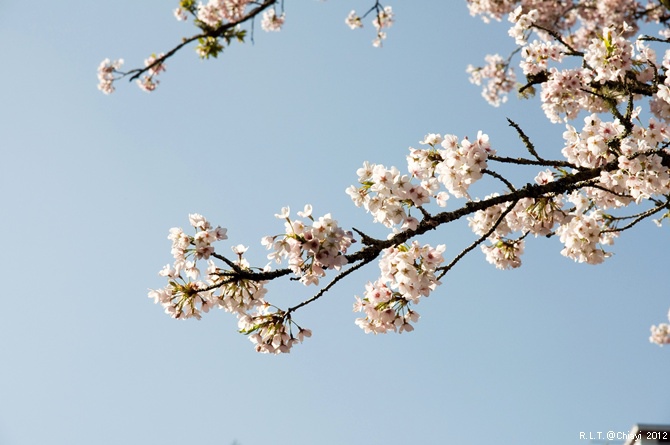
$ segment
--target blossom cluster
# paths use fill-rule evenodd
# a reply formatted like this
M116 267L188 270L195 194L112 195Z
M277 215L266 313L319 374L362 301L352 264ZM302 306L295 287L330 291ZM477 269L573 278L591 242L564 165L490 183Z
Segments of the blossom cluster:
M208 4L199 3L196 12L196 18L201 22L212 28L216 28L225 22L234 22L243 19L246 7L250 2L250 0L209 0ZM184 16L183 12L179 13L175 10L175 15L178 20L183 20Z
M280 31L285 21L285 14L283 13L279 16L276 15L276 11L274 9L270 9L265 11L261 22L261 27L264 31L269 32L276 32Z
M192 318L199 319L212 308L218 307L237 316L240 332L249 335L250 341L256 345L256 350L265 353L288 353L293 345L310 336L312 331L298 327L287 313L273 308L264 298L267 292L266 281L259 280L250 276L251 268L244 255L248 248L242 245L231 246L237 258L233 261L227 260L232 269L226 270L220 268L212 261L212 257L223 258L215 253L213 243L227 239L227 230L220 227L214 227L201 215L192 213L189 217L190 224L196 231L195 236L188 235L180 228L171 229L168 237L172 242L172 253L175 263L166 265L158 274L168 279L168 285L161 289L151 289L148 295L154 302L163 306L166 313L173 318L184 319ZM206 277L200 280L201 272L197 265L198 260L207 261ZM292 332L293 325L299 329L295 337ZM269 272L269 266L265 266L264 272Z
M387 38L386 32L382 30L385 29L390 28L394 22L394 15L391 6L386 6L381 10L377 11L377 13L373 20L373 25L377 32L377 36L373 42L373 46L378 47L382 46L382 41Z
M547 70L548 68L548 61L551 60L559 62L563 59L563 53L560 45L554 42L543 42L536 40L531 43L524 46L521 53L524 60L520 64L522 70L525 75L536 75Z
M516 27L523 29L523 25L536 24L555 33L566 35L564 40L579 48L583 48L589 44L591 40L599 35L599 30L612 24L618 24L623 30L623 24L627 22L628 26L624 35L628 38L638 30L638 21L654 22L659 20L663 15L663 9L653 2L642 2L627 0L607 0L595 2L588 0L577 0L565 2L553 2L541 0L467 0L471 16L479 15L486 23L493 19L499 21L507 14L513 23L524 22Z
M582 69L569 69L559 70L555 67L550 67L548 71L548 79L542 83L541 98L542 103L541 107L550 121L554 123L558 123L575 119L581 111L602 112L607 108L603 99L594 94L590 94L587 87L586 77Z
M357 207L363 207L374 216L374 220L390 228L403 222L403 228L416 228L418 220L408 214L407 209L413 206L419 206L428 202L431 195L431 190L435 189L435 180L424 180L419 184L412 183L410 175L403 174L395 167L387 168L382 165L370 164L365 162L362 168L357 170L358 178L363 187L358 188L352 185L346 191Z
M469 225L475 234L482 236L488 235L489 245L481 244L481 249L485 255L488 262L500 269L516 268L521 266L521 257L525 246L523 238L528 234L536 236L544 236L553 232L555 225L563 223L566 215L562 209L563 201L561 196L548 195L538 198L523 198L518 201L506 213L507 207L512 204L493 205L483 210L476 211L472 217L468 218ZM547 184L554 181L554 177L550 170L546 170L539 173L534 180L538 185ZM514 232L524 233L519 239L511 239L507 236ZM495 193L486 197L484 200L500 196Z
M622 80L626 72L632 68L633 44L621 35L617 35L615 30L609 27L605 27L602 31L602 37L592 39L585 51L584 56L584 62L588 66L587 71L591 79L595 82L601 82Z
M500 237L497 238L493 237L491 245L481 244L481 250L485 255L486 261L498 268L503 270L513 268L517 268L521 266L521 255L523 254L525 245L523 239L511 240Z
M443 184L451 194L458 198L463 197L469 197L468 189L471 185L482 177L484 168L486 169L488 156L497 154L491 147L488 135L479 131L476 139L472 142L466 138L459 143L455 135L446 135L440 145L445 149L438 151L443 160L434 167L439 182Z
M578 133L572 125L566 125L567 131L563 134L566 143L561 152L569 162L579 167L583 167L592 168L599 167L615 159L615 155L610 148L610 144L621 137L625 130L624 126L616 119L610 122L603 122L597 114L591 114L584 119L584 125L581 132Z
M487 81L482 91L482 96L486 99L488 103L496 107L507 101L507 94L514 88L516 81L516 77L514 71L504 59L498 54L485 56L486 65L482 67L476 67L469 65L465 71L470 75L470 82L478 86Z
M116 80L115 73L119 71L124 62L123 59L119 59L112 61L109 59L104 59L98 67L98 89L105 94L111 94L115 89L113 85L114 80Z
M613 97L617 101L626 100L625 94L611 90L609 82L634 79L640 82L652 82L656 68L662 65L656 59L655 52L639 40L635 45L628 39L635 34L641 21L660 21L663 8L626 0L609 0L605 2L544 2L537 0L507 0L502 2L486 0L468 0L471 15L479 15L486 20L491 18L499 20L506 14L512 24L508 33L519 47L522 58L520 65L529 83L526 87L531 93L533 84L542 83L542 105L548 117L556 123L561 119L575 119L580 108L595 112L607 111L602 102L604 95ZM486 66L477 68L468 66L471 83L484 86L482 94L491 105L497 106L506 100L506 94L514 87L514 73L509 60L496 54L486 56ZM561 64L566 54L582 58L581 67L562 70L548 66L549 59ZM670 117L670 108L656 95L652 100L652 111L659 117ZM533 32L539 39L528 44L528 39ZM660 94L670 91L662 86Z
M312 217L312 205L306 205L303 211L298 212L298 216L310 219L307 223L298 219L290 220L290 207L283 207L281 213L274 215L278 218L285 220L285 234L264 237L261 242L269 250L274 250L267 258L280 263L284 259L288 261L288 266L304 285L319 284L319 278L325 276L325 271L329 269L339 270L343 265L347 264L346 253L354 240L351 232L343 230L332 217L330 213L316 219Z
M147 74L144 75L136 81L138 86L143 90L147 92L153 92L160 82L156 78L160 73L166 70L165 64L161 62L156 63L157 60L162 58L165 54L155 55L155 54L144 60L145 67L149 67Z
M272 311L272 307L268 304L264 304L258 314L241 316L238 321L238 327L241 333L248 335L250 340L255 346L256 351L262 353L288 353L295 344L303 342L304 338L309 338L312 334L311 330L300 328L284 311ZM294 325L298 330L297 335L293 335L292 329Z
M362 168L357 170L358 178L361 187L351 186L345 190L357 207L363 207L372 214L375 222L381 223L390 228L402 223L401 229L416 229L419 221L410 215L408 210L413 207L419 208L427 204L434 198L439 206L445 207L450 194L458 198L469 197L468 192L469 187L483 176L483 171L487 166L487 157L496 153L490 145L488 136L480 131L474 141L464 138L459 142L455 135L428 134L420 144L430 146L425 149L410 148L410 153L407 157L409 175L403 174L396 168L365 162ZM412 179L418 179L420 183L415 183ZM439 190L442 185L446 190Z
M666 344L670 344L670 324L662 323L657 326L651 326L651 335L649 339L651 342L662 346ZM670 311L667 316L670 320Z
M385 250L379 263L381 274L379 279L373 283L369 282L366 286L366 291L362 299L357 296L353 311L365 313L365 317L356 319L356 324L367 333L385 333L389 331L409 332L414 329L411 323L418 322L419 314L410 308L412 304L419 304L421 297L427 297L440 283L435 274L438 268L444 261L443 254L446 246L440 245L434 248L429 245L422 246L416 241L409 246L403 245L389 248Z
M607 232L607 221L601 210L595 210L586 214L572 215L567 219L568 222L561 225L556 231L565 247L560 253L581 263L596 264L602 263L612 253L606 252L601 245L611 245L618 232Z
M568 160L578 166L593 168L609 162L618 161L618 170L602 172L599 178L599 185L603 188L586 188L585 192L595 205L603 209L627 206L634 201L638 203L655 195L667 195L670 191L670 170L664 165L661 156L654 154L645 154L650 150L656 149L665 142L670 134L667 124L651 118L646 128L635 124L629 134L625 135L625 128L617 119L604 123L596 114L585 117L583 130L579 134L573 126L567 125L567 130L564 134L566 144L562 151Z
M352 30L356 29L364 27L363 26L362 19L358 15L355 10L352 10L348 15L345 20L345 24Z
M150 290L149 297L154 299L154 302L162 305L167 313L174 318L200 318L202 312L208 312L210 308L216 304L212 292L208 289L210 283L198 280L201 274L197 260L208 260L214 252L213 242L227 239L227 230L220 227L213 228L209 222L200 214L192 214L188 216L192 227L198 232L193 236L188 235L180 228L170 228L168 238L172 243L171 252L175 261L165 266L158 274L168 279L168 286L158 290ZM215 273L216 268L212 262L208 262L207 275Z
M373 47L381 47L383 41L388 36L384 30L391 27L395 21L395 17L391 6L386 6L382 8L378 6L373 8L376 12L372 22L373 25L376 30L376 37L373 41ZM352 30L364 27L363 26L362 18L357 14L355 10L352 10L345 19L345 24Z

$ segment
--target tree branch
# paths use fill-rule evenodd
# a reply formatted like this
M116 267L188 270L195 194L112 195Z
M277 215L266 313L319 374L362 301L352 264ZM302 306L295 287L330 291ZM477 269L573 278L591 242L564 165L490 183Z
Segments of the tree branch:
M123 73L123 77L130 75L129 81L135 80L148 71L164 63L166 60L174 55L184 47L197 40L208 37L213 37L217 38L223 36L227 30L232 29L241 24L256 17L260 13L277 2L279 0L265 0L264 2L237 21L225 23L216 28L211 29L199 34L187 38L183 38L181 43L177 45L160 57L158 57L150 64L143 68L139 68Z

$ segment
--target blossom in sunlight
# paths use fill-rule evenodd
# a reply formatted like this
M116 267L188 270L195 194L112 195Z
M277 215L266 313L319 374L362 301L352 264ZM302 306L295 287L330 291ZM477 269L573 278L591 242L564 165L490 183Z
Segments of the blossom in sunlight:
M345 22L352 30L363 27L363 24L361 19L353 9L346 18Z
M670 344L670 325L663 323L656 326L651 326L651 335L649 339L651 342L662 346L666 344Z
M114 73L119 71L124 62L123 59L119 59L112 61L109 59L104 59L98 67L98 89L105 94L111 94L115 89L113 85L114 79L115 81Z
M440 284L435 273L444 260L443 254L446 248L444 244L434 248L429 245L421 246L417 241L410 246L404 246L392 247L385 250L379 264L381 273L380 278L374 283L368 281L363 298L357 297L353 308L355 312L365 312L365 317L356 319L356 324L367 333L386 333L390 331L407 332L415 330L411 323L416 323L419 318L419 314L411 308L413 304L418 304L421 298L426 297Z
M288 262L288 266L304 285L319 284L319 278L324 277L326 270L333 269L338 270L348 262L345 255L348 249L354 241L351 232L343 230L329 213L318 218L312 218L312 206L308 204L304 207L304 211L297 213L301 216L309 218L307 222L300 220L291 220L289 207L283 207L281 213L274 215L279 219L285 219L285 233L281 235L263 237L262 244L269 250L274 250L267 257L280 264L284 259Z
M179 7L175 9L174 8L173 13L174 17L179 21L185 21L189 18L188 17L185 10Z
M160 82L156 78L160 73L166 70L165 64L161 62L156 64L157 60L163 57L163 54L157 55L154 54L144 61L145 67L149 67L147 71L148 74L144 75L136 81L137 85L143 90L147 92L151 92L155 90L159 83Z
M283 12L280 17L276 15L276 11L274 9L270 9L264 12L261 23L261 27L264 31L269 32L276 32L280 31L285 21L285 15Z

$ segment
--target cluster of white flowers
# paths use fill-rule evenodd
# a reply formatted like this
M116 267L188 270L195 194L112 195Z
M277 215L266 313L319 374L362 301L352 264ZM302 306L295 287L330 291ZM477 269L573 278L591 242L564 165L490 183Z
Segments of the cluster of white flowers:
M647 128L635 124L628 137L622 138L625 128L616 120L609 122L602 122L596 114L586 117L583 132L579 133L569 124L564 135L566 143L563 153L569 161L584 167L596 167L615 160L618 160L618 170L600 173L599 184L602 188L586 188L585 193L599 207L604 209L629 205L633 201L638 202L656 195L667 195L670 191L670 170L662 164L662 158L657 155L645 155L646 151L655 149L668 139L670 133L666 124L650 119ZM618 154L610 146L614 140L618 141Z
M218 226L214 229L206 218L199 214L189 214L189 221L192 227L197 230L196 234L192 237L188 235L180 228L171 228L167 239L172 240L172 247L171 252L175 260L174 265L175 272L178 276L180 271L187 268L185 265L189 263L186 259L193 254L195 260L203 259L207 260L214 251L213 242L227 239L227 229ZM196 278L199 273L191 277Z
M196 16L198 20L210 27L215 28L219 26L224 22L234 22L243 19L246 7L250 2L250 0L209 0L208 4L198 3ZM181 18L183 14L178 14L175 10L175 15L178 20L186 20Z
M311 337L312 333L310 329L304 329L298 326L282 311L272 312L270 304L265 304L257 315L244 315L239 318L238 325L240 332L249 335L249 339L255 346L256 351L262 353L289 353L293 345L300 343L306 338ZM291 331L294 324L299 331L295 337Z
M412 206L419 206L428 202L435 187L435 182L428 179L424 180L419 184L412 183L410 175L402 175L396 167L387 168L383 165L371 164L365 162L362 168L358 169L357 173L362 187L358 188L352 185L346 191L357 207L363 207L374 216L374 221L383 224L388 227L403 223L405 228L416 227L417 219L409 216L405 209Z
M212 291L212 295L219 307L223 309L227 312L233 313L240 317L246 315L248 312L265 304L264 297L268 291L265 287L266 281L258 281L236 277L229 277L230 273L217 268L211 263L208 272L208 280L207 284L211 287L216 289ZM251 269L250 265L243 255L249 249L241 244L231 247L232 251L237 255L237 260L233 262L240 270L247 271ZM269 271L269 266L263 270Z
M470 76L470 82L476 85L480 85L487 80L482 91L482 95L488 103L496 107L507 101L507 94L516 86L516 77L513 68L509 67L507 62L499 54L485 55L486 66L482 67L475 67L469 64L466 71Z
M491 245L481 245L481 251L485 254L487 262L494 265L496 268L504 270L512 268L517 268L521 266L521 256L524 250L524 240L509 240L502 238L494 238Z
M346 16L345 22L349 28L353 30L358 28L362 28L363 24L361 19L358 15L355 10L352 10L347 17Z
M508 31L509 36L514 38L517 45L525 45L527 42L526 35L532 24L536 22L539 16L538 10L534 9L525 14L522 13L523 10L522 6L518 6L514 11L509 14L508 20L514 24Z
M228 280L213 274L214 279L211 279L212 284L225 283L219 287L218 293L214 291L213 296L219 306L227 312L242 315L246 314L251 310L265 303L264 298L268 290L263 286L267 283L263 281L256 281L244 279Z
M152 66L148 69L148 74L144 75L139 79L137 80L137 84L143 91L150 92L155 90L159 83L160 82L156 79L157 75L166 70L165 64L161 62L153 65L157 59L163 58L164 54L157 55L153 55L144 61L146 67Z
M373 46L378 47L382 46L382 41L386 39L387 35L383 29L390 28L394 22L394 15L391 6L386 6L382 10L378 11L376 15L373 20L373 25L377 31L377 37L373 41Z
M394 22L394 14L391 6L387 6L383 8L377 8L375 16L373 19L372 23L377 32L376 37L373 41L373 47L382 47L382 42L386 39L387 35L384 29L390 28ZM363 26L362 18L357 14L355 10L352 10L345 19L345 24L352 30L364 27Z
M179 21L186 21L188 18L186 11L182 8L178 7L172 11L175 18Z
M435 173L438 177L439 182L443 184L452 195L458 198L463 197L469 197L467 190L471 185L482 177L482 172L487 166L487 157L496 153L490 146L488 135L479 131L474 142L464 139L459 144L457 138L453 135L446 135L441 143L443 149L439 152L443 160L435 166Z
M505 217L505 222L511 231L527 232L536 236L545 236L551 233L557 224L561 224L564 220L565 214L562 208L563 202L560 196L555 197L547 196L539 198L526 198L519 200L512 211Z
M104 59L99 66L97 72L99 82L97 88L105 94L111 94L115 90L113 83L116 79L114 75L120 69L124 62L123 59L119 59L112 61L109 59Z
M443 254L446 246L440 245L434 248L429 245L420 246L416 241L410 246L403 245L386 249L379 263L381 272L380 278L374 283L369 282L366 286L366 291L362 299L357 296L354 306L354 312L365 312L365 317L356 319L356 324L367 333L385 333L389 331L409 332L414 329L410 322L418 322L419 314L410 308L411 304L418 304L422 297L427 297L440 283L435 275L436 270L444 262Z
M505 218L506 224L511 231L527 232L536 236L546 236L552 232L556 224L560 224L564 221L565 214L562 209L563 201L561 196L554 196L548 195L538 198L525 198L518 201L514 208ZM554 181L554 175L549 169L538 173L534 181L540 185L547 184Z
M663 103L664 107L659 104L655 104L658 110L655 114L657 115L662 114L666 121L670 120L670 116L666 110L669 108L670 102L670 76L666 75L664 80L662 84L658 86L658 91L657 96L659 100ZM670 71L670 50L666 50L664 57L662 61L662 65L666 72ZM655 60L654 58L650 58L651 61ZM661 113L661 110L666 111Z
M587 47L584 56L584 61L587 65L586 73L589 73L589 78L596 82L616 81L622 79L627 71L631 69L633 57L633 45L629 40L620 35L613 35L616 31L609 27L605 27L602 31L602 38L591 39L591 44Z
M474 233L481 236L485 235L501 217L506 207L505 203L500 205L493 205L486 208L486 209L475 212L473 216L468 218L469 226ZM492 235L500 237L510 234L511 230L507 225L505 219L502 219ZM486 200L499 196L499 193L494 193L483 198Z
M183 284L179 284L175 281L171 281L169 286L156 290L151 289L148 294L149 298L152 298L156 304L160 304L165 310L165 312L173 318L183 319L192 318L201 319L201 313L206 313L213 307L214 303L212 299L211 291L207 291L202 282L190 282Z
M169 283L165 288L158 290L150 290L149 297L164 307L166 312L174 318L200 318L200 312L208 312L209 308L216 304L212 292L208 288L213 283L210 279L208 282L198 281L201 273L197 265L197 260L207 260L214 252L213 242L227 239L226 229L219 227L213 228L209 222L200 214L192 214L188 216L192 227L197 231L195 236L189 236L180 228L171 228L168 237L172 242L171 252L175 263L166 265L158 274L168 279ZM217 271L213 262L209 261L207 271L209 277Z
M194 236L187 235L180 227L171 229L168 237L172 242L172 253L175 260L173 265L166 265L158 274L168 279L168 285L161 289L149 291L148 295L154 302L163 306L167 314L174 318L183 319L194 318L199 319L213 307L218 307L237 316L241 333L252 334L249 338L255 344L258 352L288 353L292 345L312 335L310 330L300 328L297 337L292 336L291 328L295 323L282 311L271 312L272 307L263 299L267 292L265 286L267 282L245 278L240 272L250 272L251 268L248 262L243 256L248 248L242 245L231 246L238 259L232 262L233 271L218 268L210 258L215 253L211 243L227 239L226 230L220 227L213 228L206 218L198 214L190 214L189 218L191 226L197 231ZM198 280L201 271L197 268L197 260L207 260L206 280ZM263 271L269 271L269 265Z
M264 31L269 32L276 32L280 31L285 21L285 15L283 12L280 17L276 15L276 11L274 9L270 9L264 12L261 23L261 27Z
M653 50L639 40L635 45L628 38L637 31L637 21L641 19L648 21L660 20L660 16L651 7L642 13L637 2L626 0L611 0L600 2L594 7L576 7L554 2L543 2L535 0L514 1L494 2L487 0L469 0L470 13L482 15L486 22L490 16L498 20L506 13L513 24L508 32L520 48L522 56L520 65L525 75L532 76L542 73L548 80L542 81L542 107L553 122L558 122L562 114L567 119L574 119L580 110L595 112L608 111L602 102L603 94L589 94L598 84L603 85L611 81L620 81L626 78L648 83L653 80L659 63ZM508 65L509 61L497 55L488 55L484 67L468 67L471 82L481 86L487 80L482 93L488 102L496 106L505 101L508 93L514 87L514 72ZM670 118L670 97L670 88L664 84L659 86L659 95L651 99L652 111L659 117ZM564 53L576 55L578 50L583 53L583 67L561 71L546 66L549 59L561 63ZM542 41L536 40L529 44L528 39L533 30ZM625 100L625 94L620 94L620 100ZM670 84L666 77L660 78ZM563 40L556 39L559 34Z
M573 215L567 218L567 222L563 224L557 229L557 233L565 247L562 249L561 254L578 262L592 264L599 264L612 254L606 251L600 246L613 244L614 238L619 234L616 232L606 232L606 219L601 210L595 210L585 214Z
M670 344L670 324L662 323L657 326L651 326L651 335L649 339L651 342L662 346L666 344ZM670 311L667 316L670 320Z
M325 270L332 269L338 270L347 263L346 252L354 240L351 232L345 232L329 214L324 215L316 220L312 217L312 205L306 205L303 211L297 214L302 217L310 220L312 224L307 224L301 220L290 220L290 207L283 207L281 213L274 215L278 218L285 220L285 233L281 235L264 237L261 242L269 250L274 248L274 252L268 255L268 259L281 263L282 259L287 259L289 267L304 285L319 284L319 278L325 276Z
M474 143L466 138L459 142L455 135L428 134L420 144L431 146L429 149L417 149L410 147L410 153L407 157L408 169L411 175L403 174L395 167L388 168L382 165L366 163L357 172L361 187L351 186L346 190L357 207L363 207L374 216L374 221L391 228L402 223L401 229L415 229L419 221L408 214L407 209L427 205L434 197L439 206L445 207L450 194L458 198L469 197L467 190L475 182L482 177L482 171L487 167L487 157L496 153L491 148L488 137L480 131ZM448 192L440 191L440 185L444 186ZM413 183L414 178L419 179L420 183Z
M566 125L567 130L563 134L566 144L561 153L566 157L568 161L580 167L588 167L590 168L599 167L615 159L615 155L610 149L609 144L622 135L625 129L623 125L616 119L610 122L603 122L596 114L592 114L584 119L584 125L582 130L579 134L574 127L570 125Z
M547 117L551 122L556 123L575 119L581 111L586 110L592 112L600 112L606 110L606 105L603 99L593 94L589 94L582 69L567 69L559 71L554 66L548 69L549 75L549 79L542 84L541 95L542 104L541 106Z
M535 75L548 69L548 61L552 60L560 63L563 57L560 45L554 42L541 42L536 40L522 48L521 54L524 60L520 64L522 70L525 75Z
M523 253L525 245L523 239L507 239L506 236L513 232L529 233L538 236L550 234L556 225L562 223L565 218L565 212L561 209L563 204L560 196L556 197L547 196L539 198L526 198L519 200L509 212L501 219L503 213L509 204L490 206L484 210L477 211L472 217L468 218L469 224L474 233L483 236L489 232L497 221L498 224L488 237L492 244L488 245L482 245L481 249L486 256L486 260L500 269L516 268L522 266L520 257ZM536 175L535 182L541 185L554 181L553 174L548 169ZM500 195L495 193L484 198L489 199Z

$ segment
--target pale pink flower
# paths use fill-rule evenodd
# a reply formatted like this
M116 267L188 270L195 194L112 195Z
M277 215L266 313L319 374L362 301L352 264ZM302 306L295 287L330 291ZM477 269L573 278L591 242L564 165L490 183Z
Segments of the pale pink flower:
M280 31L285 21L285 15L283 12L280 17L276 15L276 11L273 9L269 9L264 12L261 23L261 27L264 31L269 32L276 32Z

